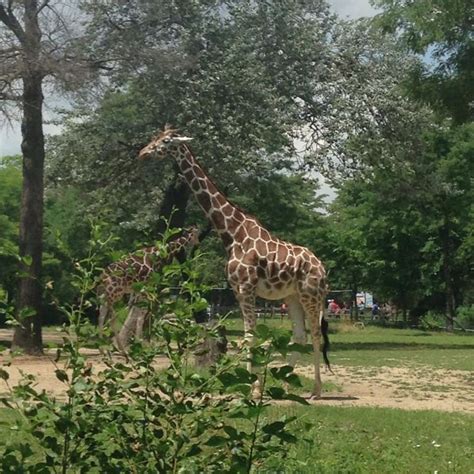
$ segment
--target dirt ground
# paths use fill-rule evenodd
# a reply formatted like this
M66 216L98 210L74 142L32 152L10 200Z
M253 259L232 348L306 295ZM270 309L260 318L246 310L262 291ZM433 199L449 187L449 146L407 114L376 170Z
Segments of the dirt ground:
M311 403L338 406L365 406L397 408L407 410L432 410L464 412L474 413L474 375L467 371L435 369L431 367L402 368L382 367L351 367L335 366L333 375L322 370L322 378L333 390L323 393L322 399ZM9 383L11 387L20 381L21 372L34 375L37 380L37 387L60 396L65 390L67 386L57 379L54 372L57 366L54 362L55 351L46 352L42 357L17 356L13 360L11 366L3 367L10 375ZM84 353L96 372L104 367L96 350L85 350ZM311 378L313 370L310 366L296 368L299 374ZM6 350L0 357L0 366L11 359ZM48 335L45 342L59 342L60 336ZM9 391L4 380L0 380L0 394ZM167 359L157 360L158 365L167 365ZM5 340L5 334L0 330L0 339ZM58 367L63 368L63 363L59 362Z

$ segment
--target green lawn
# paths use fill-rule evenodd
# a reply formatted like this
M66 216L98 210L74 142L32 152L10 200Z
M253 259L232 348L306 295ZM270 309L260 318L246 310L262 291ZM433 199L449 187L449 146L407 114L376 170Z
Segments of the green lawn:
M297 433L299 441L296 445L288 448L288 461L283 465L268 465L254 472L283 473L433 473L474 473L474 415L431 411L409 411L381 408L313 406L294 405L272 406L266 416L277 419L285 415L298 417L293 428ZM374 368L384 365L402 367L415 367L420 364L436 368L455 369L474 372L474 339L473 335L439 333L405 329L394 329L372 326L361 329L331 321L331 360L334 365L356 366ZM7 440L15 439L28 443L15 428L17 416L13 410L0 409L0 447ZM230 337L235 338L243 335L241 319L234 318L225 322ZM265 321L270 325L290 327L289 320L274 319ZM311 380L303 378L304 391L309 391ZM305 426L306 421L312 423L312 429ZM312 360L308 354L308 364ZM324 387L334 389L338 387Z
M282 408L273 409L273 417L297 415L300 419L295 422L301 441L290 450L290 457L306 464L290 468L292 462L281 472L290 473L429 473L474 473L474 416L462 414L430 411L408 411L379 408L345 408L322 406L301 407L293 405ZM310 422L315 426L308 431L303 423Z
M299 440L297 444L288 448L288 462L275 464L270 461L266 467L254 472L269 473L345 473L349 474L364 473L452 473L468 474L474 472L474 416L463 414L428 411L408 411L378 408L345 408L322 406L305 406L292 405L281 407L271 407L267 415L270 419L277 419L284 415L298 417L291 428ZM35 442L32 443L19 434L14 428L17 417L14 411L9 409L0 409L0 446L6 441L16 437L19 442L27 442L34 449ZM307 422L313 425L308 430Z
M362 329L358 328L336 321L330 321L330 360L334 365L374 367L387 366L392 367L426 365L436 368L451 369L474 371L474 335L461 333L454 334L410 329L398 329L367 325ZM243 323L237 317L224 321L230 337L241 337L243 333ZM290 321L286 318L282 320L277 317L264 321L267 325L291 329ZM305 361L311 364L311 356L307 354ZM263 319L258 321L263 324Z

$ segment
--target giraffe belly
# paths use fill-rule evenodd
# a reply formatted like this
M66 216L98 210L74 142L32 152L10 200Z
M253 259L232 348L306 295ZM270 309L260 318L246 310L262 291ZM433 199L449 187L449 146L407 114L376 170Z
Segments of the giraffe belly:
M294 294L296 291L295 284L291 283L282 287L277 287L273 285L269 287L265 281L259 280L256 287L256 295L259 297L270 300L276 300L283 299L289 296Z

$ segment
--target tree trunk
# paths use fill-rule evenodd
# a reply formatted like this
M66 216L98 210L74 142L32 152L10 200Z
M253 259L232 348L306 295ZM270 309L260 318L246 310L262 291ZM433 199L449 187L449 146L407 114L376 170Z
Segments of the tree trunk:
M402 310L402 316L404 324L404 326L406 326L408 321L408 316L407 309L405 305L403 305Z
M33 0L25 0L25 30L23 88L22 150L23 158L23 178L20 220L19 253L21 257L17 312L20 325L16 327L12 347L20 349L29 354L42 353L42 336L41 332L42 308L42 289L41 285L43 222L43 206L44 184L43 180L44 160L44 144L42 110L43 105L42 82L43 77L40 68L40 50L41 32L39 28L37 16L37 2Z
M166 222L162 219L157 223L156 230L156 234L162 234L168 226L173 228L178 227L183 227L186 216L186 210L190 194L189 188L186 182L180 178L180 176L177 171L175 175L165 192L164 198L160 210L160 217L166 219Z
M351 309L351 319L358 321L359 319L359 310L357 302L357 296L358 290L357 285L353 284L352 295L352 304L353 312Z
M445 223L441 231L442 248L443 256L443 275L445 287L446 311L445 315L446 321L446 330L450 331L454 331L454 320L456 316L456 310L455 293L452 272L452 243L450 237L449 218L445 214Z

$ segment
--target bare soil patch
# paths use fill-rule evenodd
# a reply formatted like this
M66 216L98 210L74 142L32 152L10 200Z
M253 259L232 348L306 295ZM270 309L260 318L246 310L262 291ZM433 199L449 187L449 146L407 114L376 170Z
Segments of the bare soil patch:
M310 403L339 406L363 406L397 408L407 410L438 410L442 411L474 413L474 374L468 371L436 369L431 366L403 367L369 367L355 366L347 367L333 366L334 375L321 369L323 382L328 382L331 387L338 387L332 391L323 391L323 398ZM57 351L45 349L45 356L36 357L30 356L17 356L12 359L6 350L0 354L0 367L10 360L12 365L3 368L10 374L9 385L13 386L19 383L23 373L35 375L37 382L37 388L56 395L62 395L68 387L56 378L55 372L57 368L64 369L65 361L53 362ZM82 350L96 373L106 367L98 351L93 349ZM63 335L59 332L45 331L43 338L45 343L61 344ZM303 366L296 369L297 374L313 379L313 366ZM0 341L11 341L12 331L1 329L0 334ZM0 379L0 394L9 391L6 382ZM156 360L156 365L165 367L169 361L164 357ZM122 357L117 355L117 360Z
M323 380L338 388L332 392L323 392L322 400L316 400L311 403L338 406L364 406L397 408L407 410L433 410L467 412L474 413L474 376L466 371L435 369L431 367L405 368L379 367L350 367L334 366L334 374L322 372ZM35 375L37 388L59 396L65 392L67 385L56 379L55 370L59 368L64 369L64 361L54 362L55 351L47 349L42 357L18 356L11 359L7 353L0 354L0 365L11 360L11 365L3 368L10 374L9 385L14 386L19 382L23 373ZM84 349L84 354L96 372L106 368L98 351ZM311 366L296 368L299 374L311 379L313 371ZM4 380L0 380L0 394L9 391ZM167 366L167 358L160 358L155 362L160 366Z
M334 383L341 391L333 393L323 393L322 400L317 400L318 404L345 406L363 406L396 408L407 410L430 410L466 412L474 414L474 377L469 371L436 369L428 366L395 368L391 367L349 367L335 366L333 374L323 372L323 381ZM312 378L313 368L308 366L296 370L300 375Z

